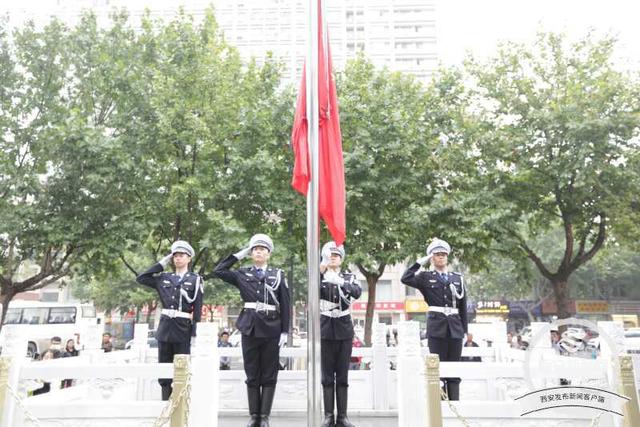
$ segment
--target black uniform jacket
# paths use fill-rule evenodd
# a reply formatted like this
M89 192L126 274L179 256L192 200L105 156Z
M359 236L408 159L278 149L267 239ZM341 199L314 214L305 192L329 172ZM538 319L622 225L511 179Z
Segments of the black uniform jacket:
M198 274L189 271L181 278L176 273L164 272L161 263L157 263L136 278L137 282L156 290L158 294L163 308L179 310L186 313L192 313L192 320L179 317L171 318L162 314L156 335L157 341L172 342L188 342L192 336L196 336L196 322L200 322L203 302L202 280ZM188 302L186 298L180 293L183 289L192 302Z
M268 266L263 279L258 279L255 274L254 267L242 267L236 270L230 270L230 267L239 260L233 255L231 255L218 264L214 270L214 275L238 288L243 302L262 303L278 306L278 311L271 310L267 311L243 308L237 320L236 325L243 335L265 338L277 337L282 333L288 332L290 320L290 304L289 291L284 272L280 269ZM269 291L267 285L275 289L273 296Z
M323 281L325 276L321 275L320 296L320 300L321 312L325 302L338 305L334 310L338 310L342 311L350 309L351 299L358 299L362 291L360 286L355 280L355 275L348 273L339 272L339 276L345 280L345 284L341 286L346 301L341 298L338 285ZM351 315L333 318L321 314L321 339L334 340L338 340L353 339L354 333L354 329Z
M401 281L406 285L418 289L422 294L428 306L453 307L453 296L449 284L454 284L458 294L464 293L461 299L456 299L456 304L459 314L446 314L432 311L428 311L427 324L427 337L447 338L447 327L451 338L462 338L468 329L466 298L466 291L463 284L463 276L459 273L449 272L446 283L435 271L424 271L417 273L420 267L419 263L415 263L404 272Z

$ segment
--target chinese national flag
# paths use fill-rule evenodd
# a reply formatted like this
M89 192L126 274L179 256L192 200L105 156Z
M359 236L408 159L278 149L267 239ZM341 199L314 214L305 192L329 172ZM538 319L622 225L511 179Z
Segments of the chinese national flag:
M345 199L345 188L344 169L338 106L335 82L332 73L332 64L328 39L323 38L322 13L318 15L318 93L319 115L319 214L326 224L333 239L340 246L344 241L346 236ZM304 69L297 103L292 133L292 145L295 157L292 185L297 191L306 196L311 175L310 159L307 141L307 131L308 127L306 105L306 72ZM321 12L321 0L318 0Z

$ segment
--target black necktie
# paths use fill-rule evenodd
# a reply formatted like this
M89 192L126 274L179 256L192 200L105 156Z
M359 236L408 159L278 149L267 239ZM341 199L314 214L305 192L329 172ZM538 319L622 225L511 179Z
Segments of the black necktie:
M256 277L261 280L264 278L265 274L262 268L256 268Z
M445 272L440 272L438 273L440 277L443 280L441 281L447 282L448 280L448 274Z

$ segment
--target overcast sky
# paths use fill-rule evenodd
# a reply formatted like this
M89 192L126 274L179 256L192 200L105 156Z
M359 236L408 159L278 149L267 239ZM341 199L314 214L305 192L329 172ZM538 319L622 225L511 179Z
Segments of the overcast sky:
M626 68L640 69L640 0L434 0L436 4L436 22L438 34L438 51L441 61L446 65L457 64L462 60L467 50L471 51L474 55L484 57L494 51L499 40L513 40L531 43L538 29L564 32L573 40L584 37L589 28L594 28L597 34L611 33L620 38L618 56L622 65ZM23 8L41 11L56 6L56 0L0 0L0 10ZM126 4L133 8L149 3L157 7L166 7L184 2L180 0L112 0L103 4L117 5ZM192 5L210 3L205 0L185 0ZM62 0L64 5L74 4L75 0ZM87 0L78 2L85 4Z
M627 67L640 68L640 1L635 0L447 0L436 0L439 57L445 65L457 64L461 61L467 49L477 56L484 57L494 51L498 41L506 39L531 43L537 29L563 31L572 39L582 38L591 27L599 34L611 33L619 38L619 57L628 59Z

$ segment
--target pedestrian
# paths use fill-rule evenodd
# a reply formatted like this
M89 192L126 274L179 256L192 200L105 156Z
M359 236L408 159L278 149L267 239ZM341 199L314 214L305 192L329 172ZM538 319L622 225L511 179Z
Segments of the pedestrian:
M284 271L278 268L267 265L274 250L274 245L271 238L264 234L256 234L251 238L247 247L221 261L214 270L214 275L238 288L244 304L243 309L238 318L236 324L241 333L241 342L246 380L250 420L247 427L269 427L269 419L277 382L279 367L279 346L286 338L290 323L290 297ZM247 256L251 257L253 265L232 270L232 266Z
M53 352L55 357L53 358L58 358L62 355L63 351L61 341L62 341L60 337L58 336L53 336L50 340L50 345L49 349Z
M229 347L233 347L229 340L229 334L227 331L223 331L220 335L220 338L218 342L218 347L223 348ZM220 370L231 370L231 358L228 356L221 356L220 359Z
M559 343L561 338L556 326L552 327L552 328L550 332L551 338L551 345L554 350L559 354L561 353L561 349Z
M361 365L362 360L362 356L352 356L350 360L350 364L349 369L352 370L359 370ZM352 348L360 348L364 345L362 345L362 342L355 333L352 342Z
M105 353L113 351L112 336L109 332L105 332L102 336L102 343L101 348Z
M321 334L321 360L324 412L324 419L321 427L354 427L347 417L348 397L348 374L353 344L354 330L350 309L352 299L358 299L362 291L353 274L341 271L341 266L345 256L345 251L342 245L338 246L335 242L331 241L324 245L321 253L322 259L320 266L321 277L320 292ZM337 410L334 419L334 396Z
M51 360L59 358L60 351L53 349L47 349L41 356L41 361ZM33 390L32 395L38 395L50 392L51 386L51 382L43 382L42 387L37 389ZM57 336L53 338L58 338Z
M448 257L451 252L450 246L445 240L436 239L427 247L426 256L419 259L405 271L401 279L405 285L418 289L422 294L428 306L427 327L428 346L431 353L439 355L440 361L460 361L464 334L468 332L468 326L466 300L466 291L462 274L448 271ZM449 400L459 400L459 394L460 378L441 378L443 389ZM430 260L432 269L421 272L417 271Z
M203 280L197 273L190 271L190 264L195 251L187 241L179 240L172 244L170 253L137 277L139 283L155 289L160 299L162 306L160 322L156 334L156 338L158 342L158 362L163 363L173 363L175 354L190 354L191 348L191 339L196 336L196 327L201 318L203 295ZM162 391L162 400L168 400L172 391L172 379L162 377L159 381ZM176 272L164 272L165 267L172 261Z
M60 356L64 358L69 357L74 357L79 355L79 351L75 347L75 343L74 339L69 339L66 343L64 350ZM62 382L62 388L70 388L73 384L73 379L63 379Z
M463 346L466 347L480 347L477 343L473 341L473 334L471 333L467 333L466 336L466 340ZM461 361L474 362L481 362L481 357L477 356L473 356L471 357L467 356L463 356L462 358L461 356Z

